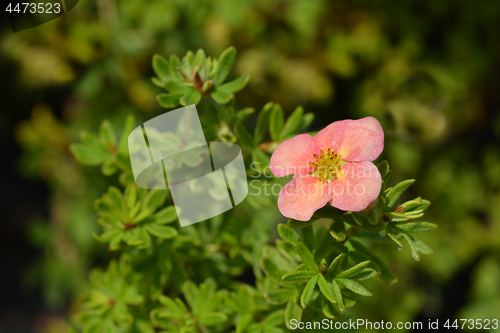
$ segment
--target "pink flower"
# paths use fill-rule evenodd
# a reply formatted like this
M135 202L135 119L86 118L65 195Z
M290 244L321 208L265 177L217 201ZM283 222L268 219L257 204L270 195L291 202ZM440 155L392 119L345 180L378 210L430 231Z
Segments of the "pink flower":
M332 206L345 211L360 211L368 207L379 195L381 188L381 175L377 168L371 161L375 160L383 150L384 136L383 130L378 120L372 117L367 117L359 120L346 120L334 122L319 132L313 137L307 134L302 134L281 143L276 149L271 157L270 164L270 170L276 176L281 177L294 174L293 180L286 184L280 191L278 202L279 209L284 216L301 221L309 221L315 211L324 206L329 202Z

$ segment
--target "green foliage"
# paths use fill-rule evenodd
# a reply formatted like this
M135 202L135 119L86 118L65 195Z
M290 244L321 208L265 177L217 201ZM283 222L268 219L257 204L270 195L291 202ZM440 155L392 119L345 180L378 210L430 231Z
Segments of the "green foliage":
M469 1L444 0L398 1L235 1L129 0L116 2L116 6L96 6L93 1L80 2L69 19L59 19L14 35L6 24L2 37L3 83L18 94L7 94L3 122L23 117L33 98L50 104L35 103L30 119L20 122L13 131L23 151L15 170L46 185L50 193L42 195L48 211L27 224L29 241L40 250L39 258L26 275L57 313L80 307L75 297L87 287L87 270L108 260L105 245L95 241L91 232L103 233L91 204L109 188L134 183L131 175L112 163L100 168L109 175L116 166L116 174L105 178L99 168L79 165L67 147L78 140L79 131L95 132L105 118L115 127L118 138L126 115L133 112L138 124L167 110L159 108L154 96L166 90L150 83L152 54L172 55L201 47L216 56L230 45L238 45L238 56L227 79L232 80L251 72L251 83L227 103L212 111L210 94L203 95L197 110L218 118L204 123L206 139L237 142L245 151L246 164L255 159L265 166L267 154L273 151L282 128L279 111L269 117L270 133L254 148L253 135L259 110L269 99L282 106L284 122L299 103L316 116L311 130L318 130L334 120L372 115L381 121L387 136L382 159L388 159L395 171L391 186L409 177L418 179L394 204L404 206L404 202L421 195L434 201L424 218L411 219L391 213L393 233L358 230L352 235L351 225L336 217L329 235L361 260L377 263L383 280L400 282L386 287L377 278L362 283L376 296L361 298L355 307L346 310L352 317L373 320L413 321L421 312L433 317L457 309L454 318L495 318L499 304L497 263L500 235L500 125L497 82L491 72L498 67L500 1L481 6ZM170 260L146 261L150 268L162 265L185 268L201 266L225 289L236 276L251 269L260 282L259 262L263 244L273 242L275 223L286 223L275 209L276 197L250 196L233 213L196 230L165 241L165 245L191 239L174 253L183 258L178 266ZM415 261L402 230L430 245L436 254ZM418 234L405 229L404 223L427 221L439 224L438 232ZM176 298L182 284L166 272L165 294ZM52 316L46 331L67 332L64 315ZM304 225L329 227L332 215L317 211L315 221ZM303 307L287 301L285 318L297 317ZM191 270L186 278L201 284L207 276ZM363 214L354 217L367 228L377 220ZM179 103L179 95L166 93L161 104ZM252 106L256 112L249 113L239 111L241 106ZM130 247L122 241L120 250L108 256L115 256ZM242 127L250 134L243 146ZM458 297L468 304L449 303ZM328 303L314 304L328 311ZM248 272L237 280L248 281ZM134 319L151 321L147 315ZM288 241L278 245L291 249ZM140 253L148 249L129 248ZM269 186L280 182L268 179ZM164 206L173 204L168 197ZM174 80L183 82L182 74ZM471 281L468 286L457 281Z
M162 206L167 196L168 192L164 190L146 190L135 185L127 185L124 195L116 187L110 187L107 192L101 199L97 199L95 203L95 208L99 215L98 223L103 226L104 232L100 235L94 235L98 241L106 243L109 242L109 248L117 251L122 241L131 246L137 246L140 248L149 248L151 241L151 235L155 236L162 239L169 239L177 236L177 230L172 227L163 225L171 223L177 219L177 214L174 206L169 206L158 211L158 208Z
M134 318L134 307L140 308L146 299L139 292L137 274L132 273L132 266L126 260L122 260L118 263L115 261L111 261L108 268L105 272L99 269L92 270L89 277L93 289L87 294L83 294L81 298L83 304L87 309L76 316L76 321L85 327L84 332L111 332L128 327L134 324L139 327L143 326L152 327L148 323Z
M310 221L289 220L287 224L278 224L279 237L273 246L268 244L270 229L255 221L257 199L251 198L231 211L198 224L182 228L174 225L177 215L169 190L146 190L133 184L126 146L127 138L134 126L134 118L129 116L118 141L114 128L109 121L103 121L98 134L81 132L82 143L72 144L70 149L80 163L92 166L101 165L104 176L110 176L121 169L119 179L122 189L112 186L93 203L102 232L94 233L95 240L108 244L110 252L116 251L120 259L111 261L106 272L94 268L91 274L91 289L81 300L83 310L76 317L76 326L86 332L226 332L232 329L236 332L286 332L291 319L306 320L322 317L344 320L359 296L373 296L361 283L379 277L381 281L391 284L398 280L387 264L372 250L370 241L392 240L402 247L401 238L407 240L414 259L419 260L419 253L430 254L432 250L411 234L430 232L438 227L433 223L418 221L431 202L419 198L395 205L414 180L403 181L393 187L386 186L392 172L385 161L378 165L383 178L381 195L363 212L343 212L328 205L317 211ZM200 104L200 117L207 139L234 142L241 146L246 163L256 162L259 170L264 171L269 164L269 156L279 143L306 130L314 116L298 107L287 118L280 104L268 102L256 116L253 134L247 128L244 121L255 112L252 108L236 109L233 95L248 84L249 74L224 84L235 61L236 49L228 48L216 59L208 58L203 51L189 52L181 59L172 55L168 60L158 54L153 57L153 69L157 75L152 82L168 92L157 95L157 101L165 108L194 104ZM234 282L234 278L251 268L256 278L255 287Z
M189 52L181 60L173 54L168 60L162 56L157 54L153 57L153 68L158 77L153 77L152 82L159 87L164 88L168 92L157 95L157 100L162 107L169 108L174 108L180 104L184 106L199 103L203 97L209 96L217 103L223 105L229 103L233 98L235 93L243 89L250 79L250 75L246 74L230 82L223 83L230 71L234 63L236 55L236 51L232 46L223 52L216 60L206 56L204 51L200 49L196 54Z
M205 331L209 327L220 325L226 322L228 318L226 314L219 311L224 294L220 291L216 291L216 284L212 279L208 279L198 287L192 281L186 281L183 286L182 290L189 307L186 306L183 301L178 298L173 299L166 296L160 295L159 300L163 307L153 309L151 312L151 321L155 326L167 331L174 331L183 330L187 332L193 331L194 332L201 330Z
M121 176L125 185L130 180L131 172L130 161L128 157L128 137L135 125L134 116L130 115L126 118L119 142L117 139L115 128L110 122L106 120L102 122L98 135L82 131L80 134L81 143L75 143L70 145L70 150L78 161L85 165L102 165L102 173L108 177L119 170L123 170Z

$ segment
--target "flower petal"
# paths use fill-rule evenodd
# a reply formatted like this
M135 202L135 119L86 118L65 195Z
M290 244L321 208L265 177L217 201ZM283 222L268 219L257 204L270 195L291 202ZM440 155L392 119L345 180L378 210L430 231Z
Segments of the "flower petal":
M361 119L352 121L345 124L338 129L335 134L332 141L332 149L337 152L341 159L354 162L371 161L375 160L383 150L384 144L384 135L382 127L377 119L370 117L366 117Z
M330 203L332 206L345 211L360 211L366 208L377 198L380 193L382 180L381 175L378 169L373 163L365 161L358 163L347 163L340 171L335 179L330 183L331 189L331 198Z
M301 134L283 142L276 148L270 159L270 169L273 174L278 177L281 177L293 174L306 174L313 171L313 168L308 163L315 161L314 154L319 154L320 150L314 138L307 134Z
M328 148L332 148L332 142L335 134L340 127L348 123L353 121L354 120L346 119L348 120L337 121L332 123L317 133L314 138L315 138L320 148L320 150L322 150L326 152Z
M301 221L306 221L310 220L316 210L324 206L331 199L329 184L318 179L310 175L300 176L295 175L291 182L288 183L281 189L278 200L278 207L281 213L286 217Z

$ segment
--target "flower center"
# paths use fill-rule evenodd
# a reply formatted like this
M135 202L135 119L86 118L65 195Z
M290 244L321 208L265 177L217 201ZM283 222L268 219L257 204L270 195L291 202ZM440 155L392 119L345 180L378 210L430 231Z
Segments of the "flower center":
M329 148L325 153L322 149L320 152L320 155L315 154L313 155L316 161L309 163L314 169L311 175L317 178L327 182L331 182L335 178L337 174L341 169L347 162L342 160L338 157L337 153L333 151Z

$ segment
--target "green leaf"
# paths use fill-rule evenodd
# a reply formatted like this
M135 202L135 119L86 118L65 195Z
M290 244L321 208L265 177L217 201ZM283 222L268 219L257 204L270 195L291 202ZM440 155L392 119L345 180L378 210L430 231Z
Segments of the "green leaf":
M218 88L217 88L211 93L211 97L218 103L221 104L225 104L229 102L234 96L231 92Z
M397 235L393 234L388 232L387 235L397 244L399 249L403 248L404 247L400 240L399 240Z
M229 73L231 68L234 63L236 56L236 50L234 47L230 47L223 52L218 59L217 64L213 78L214 79L214 83L217 87L222 84Z
M139 214L134 216L132 220L135 223L137 223L145 219L151 215L152 214L152 210L148 208L144 208L146 209L141 210Z
M366 218L370 224L375 225L379 222L377 214L375 212L371 212L366 215Z
M359 281L364 281L372 278L378 275L379 274L376 270L369 268L365 268L362 272L355 276L353 278Z
M423 210L417 210L415 211L409 211L403 213L410 219L417 219L423 216L424 214Z
M296 281L309 279L316 275L316 272L315 272L308 270L299 270L295 271L292 271L287 273L283 275L282 280L285 281Z
M307 247L308 248L312 250L314 247L314 232L312 226L308 226L301 229L300 230L300 234L303 242Z
M410 210L413 210L414 207L419 206L422 202L422 200L419 196L418 198L408 201L400 205L402 208L403 206L403 212Z
M124 198L120 190L113 186L110 186L106 195L108 203L109 203L119 208L121 208L122 202Z
M269 165L270 163L270 158L263 152L258 148L257 147L252 150L252 160L257 163L256 167L264 171Z
M427 210L431 203L430 201L423 199L421 200L421 205L416 206L412 209L410 210L420 210L424 211Z
M181 67L182 71L185 75L189 77L190 76L193 74L194 61L195 57L192 51L188 51L185 56L181 59Z
M376 165L381 175L382 179L386 176L389 171L389 165L387 161L382 161Z
M152 212L155 211L158 206L162 205L166 198L166 191L164 190L150 190L146 195L144 199L143 206L143 208L147 208L151 210Z
M335 277L342 278L351 278L356 276L361 273L364 269L366 267L370 264L370 261L364 261L347 270L342 272Z
M306 227L310 225L315 221L316 221L316 218L312 218L311 220L307 221L298 221L293 219L289 219L287 224L290 228L295 229L301 229Z
M313 254L310 251L303 243L299 241L296 248L298 253L306 267L310 270L314 272L319 272L319 268L315 261Z
M318 274L318 280L317 282L319 286L321 292L330 302L335 303L337 302L333 293L331 285L327 282L325 278L322 274Z
M182 290L185 298L190 307L191 307L194 313L195 310L197 297L199 291L197 286L192 282L192 281L186 280L182 286Z
M298 242L299 241L299 237L297 233L292 229L286 225L282 224L278 224L278 232L281 237L285 240L294 244Z
M378 196L379 204L380 207L375 207L374 212L378 210L379 208L381 212L386 205L386 200L384 196L382 195L380 195ZM377 214L379 214L378 212Z
M288 253L294 255L298 255L295 243L291 243L287 241L277 240L276 239L276 244L278 248L282 248L284 250Z
M280 289L278 290L268 291L264 293L264 297L269 303L277 305L279 304L283 304L293 297L295 292L293 289Z
M151 242L151 238L149 234L146 231L144 227L136 227L136 228L132 230L135 230L137 234L137 239L141 240L142 242L139 247L140 248L146 248L150 246Z
M119 181L121 184L126 186L127 185L136 183L135 182L134 177L130 171L124 171L126 172L122 172L119 177Z
M255 112L255 110L254 108L246 107L248 108L239 109L241 110L237 111L234 117L234 119L235 123L239 122L244 121L247 117Z
M159 300L162 305L163 305L172 312L176 314L179 318L186 312L184 308L180 306L179 306L178 302L177 302L170 298L166 296L162 295L160 295L158 300Z
M108 120L104 120L101 124L99 133L101 142L106 146L110 144L115 145L116 143L116 134L113 126Z
M247 314L242 315L240 320L236 323L236 333L243 333L248 325L252 322L253 322L253 317L251 314L247 313Z
M348 256L343 253L341 253L333 260L328 269L326 277L329 279L333 278L347 263L347 257Z
M103 164L108 158L112 158L110 154L102 151L98 148L93 147L85 144L78 143L70 144L70 150L75 157L77 161L81 163L81 164L93 166Z
M154 219L154 223L159 224L167 224L172 222L176 220L177 218L177 214L176 207L174 206L169 206L156 213L153 217Z
M213 312L209 313L202 313L198 318L200 324L203 325L208 326L212 326L223 323L227 320L227 315L223 313L219 312Z
M357 213L354 213L353 212L352 217L357 224L362 227L364 223L365 219L362 215Z
M291 264L289 260L284 258L283 253L276 249L276 247L273 247L266 245L262 248L262 255L269 258L280 267L285 270L288 271L292 270L296 266L293 264Z
M184 94L180 99L180 104L186 106L194 104L197 104L201 99L201 94L199 91L192 89L192 90Z
M419 261L420 259L418 252L420 252L424 254L432 254L433 250L427 245L421 241L415 238L411 235L404 232L401 232L401 234L407 241L409 243L412 254L415 260Z
M164 81L167 81L172 79L170 75L170 71L168 61L163 56L156 54L153 57L152 61L152 65L155 72L158 76L158 77Z
M120 153L128 155L128 137L134 128L135 126L135 120L134 116L131 114L127 116L122 132L118 146L118 150Z
M340 288L338 284L335 280L333 280L331 285L333 294L335 299L337 302L338 309L342 312L346 311L345 310L342 294Z
M283 129L284 121L284 114L282 109L281 106L276 104L274 106L270 116L269 122L270 122L269 128L271 137L273 141L278 141L280 138L281 133Z
M105 176L109 176L115 173L118 169L116 165L113 161L108 160L102 164L101 170L102 172Z
M349 279L341 278L336 278L336 280L340 282L348 289L357 294L364 296L372 296L372 293L370 292L360 284L357 282Z
M345 228L344 223L341 219L336 219L331 225L329 229L331 235L335 240L339 242L343 242L346 238Z
M124 198L126 202L126 207L130 209L134 207L136 205L137 195L137 187L133 185L130 185L126 187L124 195Z
M312 113L306 113L302 118L301 126L300 127L298 131L298 132L302 132L306 130L313 121L314 119L314 114Z
M301 125L303 112L303 108L299 105L294 111L288 118L284 125L283 129L280 136L282 139L286 139L289 135L294 134L299 129Z
M387 283L392 284L397 282L397 278L384 261L374 254L371 251L358 241L350 239L349 241L352 246L358 251L362 253L372 260L376 265L380 267L381 274L380 276L383 281Z
M275 326L282 325L284 321L284 310L280 309L280 310L275 311L270 314L264 319L263 324L267 326L265 329L265 333L284 333L282 329L281 328L273 327Z
M136 227L125 232L125 234L123 238L125 242L129 245L134 246L145 245L144 240L142 236L142 231L140 235L138 229L140 228Z
M322 298L321 303L321 308L323 313L326 318L333 319L338 318L339 316L334 305L334 303L332 303L325 298Z
M270 277L274 282L281 283L285 274L285 271L280 268L270 259L266 257L262 257L264 258L261 258L261 266L265 272L266 276ZM306 279L310 277L307 277L303 279ZM296 279L299 280L301 279Z
M181 72L180 74L181 63L179 59L176 55L171 55L169 61L169 66L170 74L174 81L183 81L183 78Z
M194 88L183 83L176 81L169 81L165 82L165 89L169 92L173 94L184 94L194 90Z
M165 239L169 239L174 237L178 234L177 230L171 227L154 224L146 224L146 229L152 234L160 238Z
M250 77L250 74L246 74L234 80L224 84L220 85L217 89L220 89L231 93L235 93L241 90L246 86L249 81Z
M273 109L273 104L274 103L270 102L265 105L261 111L258 116L257 123L255 130L254 137L254 144L256 145L262 142L263 139L267 130L269 117Z
M387 213L387 214L392 222L405 222L409 220L410 219L407 215L399 213L391 212Z
M305 308L309 302L312 297L315 288L319 275L320 274L316 274L309 280L307 284L304 288L302 292L300 301L303 308Z
M395 228L408 232L415 233L424 233L432 231L438 228L439 227L435 224L427 222L410 222L406 223L400 223L395 226Z
M420 261L420 257L413 241L413 236L412 238L409 234L402 232L401 234L407 241L410 247L411 253L413 257L416 261Z
M370 232L378 232L383 230L386 229L386 225L383 221L375 225L369 224L366 218L367 217L362 216L363 225L362 226L358 225L360 224L354 220L354 214L346 214L342 216L342 220L346 223L357 228L358 229Z
M118 234L110 240L109 245L109 249L113 251L117 250L118 249L120 244L123 239L124 234L122 233L120 233Z
M351 307L355 305L356 304L356 300L351 299L347 298L344 298L344 302L346 307Z
M157 87L164 88L164 81L163 81L160 79L156 77L152 77L151 80L153 84L157 86Z
M148 321L143 320L136 318L134 318L134 322L137 328L138 332L139 333L155 333L155 330L152 324Z
M332 247L330 243L332 243L330 234L329 233L324 227L320 226L317 230L315 235L317 240L319 237L319 241L315 241L316 245L316 246L313 251L315 258L320 259L322 259L328 256L332 249ZM327 269L328 264L325 264Z
M178 94L165 93L161 93L156 96L158 102L161 107L166 108L173 108L179 105L180 103L180 99L182 95Z
M196 53L195 57L194 62L193 61L194 66L198 66L198 69L206 60L206 55L204 50L200 48Z
M119 229L112 229L105 232L100 235L93 233L92 234L97 241L104 243L106 243L120 234L121 234L122 231Z
M235 135L236 135L238 139L238 143L248 147L253 147L254 145L254 140L249 132L241 122L238 122L235 126Z
M401 182L394 186L387 196L387 203L388 207L392 207L406 189L415 182L415 179L410 179Z
M412 240L416 249L421 253L426 254L431 254L435 252L427 245L418 239L412 238Z
M301 321L303 309L298 306L295 302L294 299L290 299L287 304L285 311L285 323L287 327L287 328L291 330L290 323L292 320L296 320L297 322Z
M138 213L140 210L141 206L141 202L139 200L138 202L134 202L134 205L128 209L128 216L130 220L135 221L136 218Z

